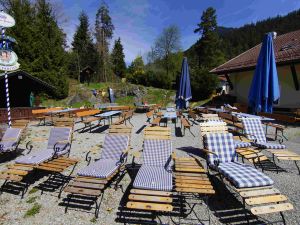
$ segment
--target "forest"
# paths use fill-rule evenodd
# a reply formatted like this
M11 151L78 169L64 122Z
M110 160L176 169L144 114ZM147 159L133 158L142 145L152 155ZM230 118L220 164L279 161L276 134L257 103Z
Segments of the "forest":
M63 13L59 7L48 0L0 0L0 5L4 10L15 18L17 24L12 28L8 29L7 33L15 38L18 44L13 48L19 58L21 69L45 81L50 83L56 87L52 97L60 99L65 98L68 94L68 78L79 80L80 71L88 65L96 72L92 78L92 82L118 82L123 78L128 82L167 89L175 89L180 72L183 57L187 55L190 69L191 82L195 100L208 98L217 85L217 78L208 71L261 42L263 36L266 32L275 31L280 35L281 34L300 29L300 9L284 16L279 16L243 26L239 28L233 28L219 27L216 9L210 7L199 13L199 21L195 24L193 32L199 34L199 40L186 51L182 50L180 29L174 24L164 28L155 40L146 56L139 55L126 67L122 38L113 36L115 29L110 13L109 5L104 2L100 2L95 17L95 21L91 21L86 12L82 11L78 18L78 24L70 46L67 46L66 35L60 22Z

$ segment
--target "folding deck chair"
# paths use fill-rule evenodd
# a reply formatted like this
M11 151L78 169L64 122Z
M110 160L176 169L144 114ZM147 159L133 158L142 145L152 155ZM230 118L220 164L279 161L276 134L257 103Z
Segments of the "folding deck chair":
M143 158L143 163L138 172L132 186L133 186L128 197L128 201L125 207L131 210L145 211L170 213L173 209L172 202L172 192L173 188L172 171L172 145L171 140L165 139L144 139Z
M186 205L190 207L190 212L186 213L186 217L192 212L194 207L198 203L194 200L199 199L205 202L207 206L208 221L210 225L210 212L208 206L209 202L209 197L215 194L215 191L208 176L207 170L203 166L199 160L193 157L174 157L175 167L175 190L179 195L181 212L183 213L183 206L184 202L193 202L191 207L189 203ZM179 224L181 224L181 217L179 217Z
M250 142L242 141L239 139L235 139L235 136L234 138L234 144L237 152L239 156L241 156L242 160L246 159L253 163L256 167L256 163L257 163L262 166L261 167L263 170L262 163L264 161L269 161L269 160L264 154L259 151L252 148L251 149L251 144ZM200 128L201 136L204 136L205 134L214 133L228 133L228 128L226 122L207 122L203 123L200 123Z
M252 214L258 216L271 213L280 213L283 223L285 223L283 212L293 209L293 205L287 202L287 197L281 194L279 190L276 189L272 186L274 182L267 176L249 165L238 163L232 134L228 133L219 133L217 134L207 134L203 136L203 143L204 147L203 151L207 153L207 163L209 168L218 172L224 179L224 183L242 198L244 209L248 205ZM245 209L245 216L249 224L249 217Z
M286 146L282 144L272 143L267 142L267 139L260 119L254 118L242 118L243 128L244 126L244 132L246 136L249 140L251 140L252 145L258 148L259 149L264 149L271 153L273 157L273 161L276 165L275 158L275 156L278 160L285 160L294 161L300 175L300 169L296 161L300 161L300 155L296 153L286 149Z
M9 153L15 151L18 147L20 140L22 132L22 129L18 128L7 128L0 142L0 155L2 154Z
M71 173L67 176L62 176L64 182L67 180L73 171L78 161L67 157L70 153L72 137L72 128L64 127L55 128L51 128L50 135L48 141L47 148L39 151L30 153L17 159L13 165L9 165L8 169L0 172L0 179L6 179L0 190L1 192L7 183L8 182L15 182L24 183L24 188L22 191L22 199L30 184L26 178L29 173L37 170L41 170L46 171L51 173L49 180L51 176L57 174L61 174L65 170L71 166L73 166ZM31 142L28 142L26 146L31 152L33 146Z
M95 206L95 217L98 218L99 211L101 202L103 197L104 191L114 180L116 181L115 186L115 190L125 173L124 165L127 159L128 150L129 144L129 135L123 135L107 134L104 141L103 148L100 159L77 172L77 174L75 178L71 180L63 190L64 192L68 193L66 200L67 201L65 211L66 213L71 201L77 198L88 198L92 201L91 206L94 202ZM100 202L98 204L98 198L100 198Z

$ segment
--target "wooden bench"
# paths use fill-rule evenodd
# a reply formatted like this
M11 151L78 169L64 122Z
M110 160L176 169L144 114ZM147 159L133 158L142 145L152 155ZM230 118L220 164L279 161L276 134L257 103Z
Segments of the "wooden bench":
M131 124L131 119L133 115L133 110L126 112L122 112L124 113L120 116L119 120L114 123L114 125L119 125L124 123L126 126L127 121L133 126L132 122Z
M152 110L146 113L147 121L148 122L150 122L151 118L155 117L154 116L154 110Z
M83 130L87 128L89 128L90 133L92 128L92 124L94 121L98 121L99 124L102 119L103 121L103 118L98 117L94 117L94 115L101 113L101 110L95 109L87 109L87 110L79 112L78 112L75 114L77 118L80 118L82 123L84 124Z
M43 125L46 125L46 120L48 120L52 122L52 117L47 115L47 113L54 111L60 110L63 108L59 107L54 107L56 108L52 108L40 109L32 110L32 114L34 118L39 120L39 124L40 126L43 121Z
M194 135L191 131L190 129L191 125L187 119L185 118L181 118L181 129L184 128L184 130L183 134L185 135L185 130L188 129L189 129L190 133L194 136Z

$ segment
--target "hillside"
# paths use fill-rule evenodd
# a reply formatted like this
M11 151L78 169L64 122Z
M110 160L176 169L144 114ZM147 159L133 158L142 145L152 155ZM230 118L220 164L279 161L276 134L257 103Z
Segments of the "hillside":
M169 104L174 104L175 92L174 90L168 90L150 87L146 87L141 85L137 85L128 83L90 83L90 85L78 83L76 80L71 79L69 82L69 93L67 98L61 100L47 99L42 99L42 106L60 106L71 107L90 106L108 103L109 101L107 92L107 88L110 87L113 89L116 97L116 102L120 105L134 105L134 103L139 103L142 101L146 101L149 103L159 103L165 106ZM92 90L96 90L101 92L104 91L105 95L98 94L97 97L93 96Z
M239 28L233 28L219 27L218 30L219 35L222 41L223 51L227 60L232 58L253 47L261 42L265 33L272 31L276 31L278 35L286 33L300 29L300 10L296 10L284 16L279 16L260 21L256 22L258 23L247 24ZM197 58L195 50L196 43L189 48L185 53L190 60L193 61Z

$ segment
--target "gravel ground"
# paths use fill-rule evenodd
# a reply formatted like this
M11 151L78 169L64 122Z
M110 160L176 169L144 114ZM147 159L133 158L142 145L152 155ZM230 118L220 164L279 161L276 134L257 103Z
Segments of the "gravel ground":
M11 193L3 192L0 196L0 224L55 224L59 225L64 224L101 224L106 225L127 223L130 224L140 224L147 217L149 222L154 215L147 213L141 215L136 213L132 214L123 209L122 205L126 203L126 197L129 189L129 185L134 178L136 170L129 170L121 181L122 188L115 190L111 188L106 189L101 205L98 220L94 219L94 208L90 210L70 207L66 214L63 201L67 194L63 193L62 198L58 199L59 186L54 186L54 190L41 192L40 188L44 186L48 176L45 174L37 174L31 178L34 182L29 189L22 200L20 193ZM194 197L187 200L186 209L188 213L192 204L197 202L192 212L185 218L180 220L180 224L208 224L203 220L207 219L209 214L211 215L212 224L246 224L241 202L236 198L234 194L227 189L220 180L212 176L211 178L216 189L217 194L209 200L209 209L207 212L207 206L198 198ZM293 162L281 162L278 163L284 171L278 173L271 171L264 172L275 181L275 186L284 194L288 196L295 209L286 213L285 212L286 224L293 225L300 225L300 176ZM87 165L84 160L86 154L89 150L93 150L93 157L98 157L101 152L99 147L102 143L107 130L100 128L95 128L92 133L86 132L75 132L70 156L81 159L74 172ZM182 156L193 155L199 158L205 166L205 161L199 154L199 149L202 145L199 133L199 127L195 123L191 129L193 136L188 130L183 138L179 126L179 123L175 129L174 124L169 124L172 128L172 141L177 156ZM141 149L143 140L143 132L142 130L147 123L145 114L135 114L132 120L134 126L131 141L131 145L135 151ZM28 128L20 145L20 149L25 149L26 142L35 137L48 137L50 128L49 126L37 126L36 122L32 122ZM300 153L300 127L289 127L286 132L286 136L290 139L285 144L294 151ZM169 220L168 215L160 215L155 219L164 223L175 224L179 224L178 216L174 213ZM4 170L7 165L12 164L15 159L19 155L0 162L0 170ZM263 218L269 220L281 219L279 215L274 215ZM36 151L46 145L46 143L36 143L36 148L32 151ZM265 224L260 220L253 220L253 224ZM76 124L75 130L81 128L81 124ZM128 162L131 162L130 155ZM275 131L270 129L271 133Z

